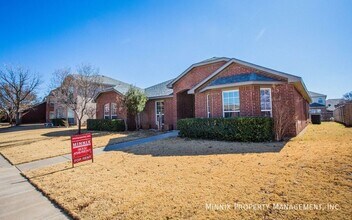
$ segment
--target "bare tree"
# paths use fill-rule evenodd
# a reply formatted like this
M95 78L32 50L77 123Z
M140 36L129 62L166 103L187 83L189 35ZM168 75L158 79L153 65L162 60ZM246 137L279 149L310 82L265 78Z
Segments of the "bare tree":
M54 72L53 76L52 85L54 89L52 90L51 95L55 97L57 103L70 109L74 112L78 122L78 135L81 131L82 120L84 116L88 116L92 114L93 108L90 104L95 96L101 88L101 81L99 76L98 78L98 69L90 65L82 65L78 67L76 75L70 72L72 71L68 68L61 69Z
M273 109L274 127L275 140L277 141L281 141L287 133L289 129L289 128L292 124L292 121L290 112L291 108L288 100L283 100L280 96L278 97L273 97L272 104ZM274 89L276 94L280 94L280 87L275 87L274 85L273 89L273 91Z
M12 120L14 114L16 121L16 125L20 125L20 113L21 111L30 107L36 102L36 90L41 82L40 77L36 74L29 71L31 70L20 67L15 67L7 66L4 70L0 70L0 89L1 97L0 95L3 110L6 111L11 120Z

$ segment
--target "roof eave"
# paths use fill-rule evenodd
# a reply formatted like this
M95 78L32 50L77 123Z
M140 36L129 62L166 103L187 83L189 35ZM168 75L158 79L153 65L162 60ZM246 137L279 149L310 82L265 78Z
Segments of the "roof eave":
M206 87L199 91L200 93L211 89L216 89L223 88L234 87L246 85L251 85L255 84L262 85L282 84L285 82L279 81L245 81L247 82L230 83L221 85L209 86ZM191 89L190 91L189 89L188 94L194 94L194 92L192 93Z
M173 94L169 95L159 96L148 97L149 100L161 99L168 98L173 98Z

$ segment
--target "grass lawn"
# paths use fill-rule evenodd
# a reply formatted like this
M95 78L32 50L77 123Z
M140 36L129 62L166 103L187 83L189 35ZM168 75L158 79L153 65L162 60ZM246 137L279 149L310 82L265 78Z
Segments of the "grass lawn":
M18 164L32 161L71 153L70 136L77 132L77 128L46 128L42 125L22 125L24 126L6 128L0 130L0 153L2 154L14 164ZM93 146L94 148L106 146L107 145L136 139L151 136L156 134L156 132L150 131L139 131L137 132L93 132ZM85 129L81 132L87 132Z
M85 219L166 219L170 218L181 219L296 219L350 219L352 207L352 130L336 123L323 123L319 125L310 125L304 134L285 143L249 144L181 139L173 138L115 152L110 152L96 157L94 163L83 163L72 170L70 162L26 173L30 180L75 217ZM241 210L232 208L234 203L239 204L311 204L338 204L338 210L280 210L272 207L260 210ZM230 209L215 211L206 207L207 204L230 204Z

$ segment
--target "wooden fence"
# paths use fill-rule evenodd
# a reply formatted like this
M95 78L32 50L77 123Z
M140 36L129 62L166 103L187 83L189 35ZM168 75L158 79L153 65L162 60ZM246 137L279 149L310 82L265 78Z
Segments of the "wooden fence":
M342 123L347 126L352 126L352 103L346 103L336 108L333 113L334 120L338 122Z

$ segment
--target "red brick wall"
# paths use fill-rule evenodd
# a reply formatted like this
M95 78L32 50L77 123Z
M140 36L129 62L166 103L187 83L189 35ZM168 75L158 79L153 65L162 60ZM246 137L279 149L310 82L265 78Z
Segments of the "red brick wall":
M173 109L173 123L174 127L176 127L177 119L177 93L181 92L185 90L188 90L192 88L197 84L203 80L222 66L227 62L225 61L221 61L209 64L208 64L194 68L173 85L173 95L174 93L173 102L173 106L175 106ZM195 102L195 106L197 105Z
M287 113L291 119L291 122L286 136L295 136L306 127L307 123L308 102L297 91L292 84L284 83L286 84L281 84L271 87L267 85L249 85L237 87L232 89L239 89L240 97L240 116L261 116L260 97L260 88L271 88L273 106L272 107L274 120L278 109L274 109L283 105L288 106ZM195 117L202 118L207 117L206 98L209 93L209 103L211 107L211 117L223 117L222 108L222 89L216 89L201 93L195 93Z
M308 114L309 108L309 104L296 89L294 89L294 93L295 111L295 116L296 130L296 134L300 133L308 124L308 120L309 116Z
M290 119L290 123L286 136L294 136L296 135L295 112L294 93L295 89L293 85L291 84L279 84L281 85L276 85L272 87L272 108L274 121L276 117L277 119L278 111L285 109Z
M108 92L100 94L96 101L97 106L96 113L96 118L99 119L103 119L104 117L104 105L108 103L117 103L117 116L119 119L123 119L126 120L127 116L127 111L123 105L123 97L122 95L112 91L113 92ZM110 107L110 112L111 110L111 105Z
M154 128L152 129L157 129L155 114L155 102L163 100L164 102L164 120L165 128L168 130L173 128L173 98L163 98L165 99L152 100L148 100L146 104L146 106L144 110L141 114L141 120L142 128L145 129Z
M239 88L240 102L240 115L243 116L260 116L261 114L260 101L260 86L258 85L247 85L245 86L240 86Z
M45 102L43 103L38 105L22 113L21 122L22 123L26 124L27 123L45 123L46 121L46 116L47 102Z

